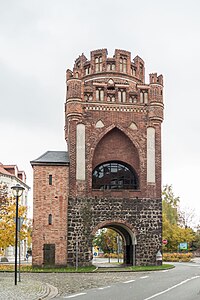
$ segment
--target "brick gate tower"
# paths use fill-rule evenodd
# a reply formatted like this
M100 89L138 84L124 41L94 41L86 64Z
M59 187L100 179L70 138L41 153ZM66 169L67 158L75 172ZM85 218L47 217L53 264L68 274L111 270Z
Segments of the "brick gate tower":
M40 265L46 262L52 262L56 264L75 265L77 258L80 265L90 265L92 255L92 241L96 232L102 228L111 228L120 234L123 240L124 248L124 263L132 265L148 265L155 264L157 251L161 249L162 237L161 167L161 124L163 120L163 77L155 73L149 74L149 84L145 84L145 73L144 62L138 55L131 61L131 53L127 51L116 49L113 58L108 57L106 49L91 51L90 61L83 54L76 59L73 70L67 70L67 94L65 108L65 136L68 148L68 152L49 151L37 159L31 162L34 170L34 220L33 243L33 264ZM44 221L42 215L45 211L48 218ZM44 184L43 188L39 192L39 182Z

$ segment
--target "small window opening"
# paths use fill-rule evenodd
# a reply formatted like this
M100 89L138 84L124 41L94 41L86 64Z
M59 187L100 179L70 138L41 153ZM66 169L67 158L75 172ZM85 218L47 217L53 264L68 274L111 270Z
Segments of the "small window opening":
M49 175L49 185L52 185L52 175Z
M52 214L49 214L48 219L48 224L51 225L52 225Z

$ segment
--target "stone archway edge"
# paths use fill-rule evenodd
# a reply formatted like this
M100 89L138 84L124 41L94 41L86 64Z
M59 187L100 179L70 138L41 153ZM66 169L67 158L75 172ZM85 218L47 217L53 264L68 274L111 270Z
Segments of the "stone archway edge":
M116 219L112 219L114 220L107 220L100 223L96 226L93 229L91 233L92 235L96 235L94 234L100 229L109 225L124 225L128 229L137 236L137 231L132 225L125 221Z

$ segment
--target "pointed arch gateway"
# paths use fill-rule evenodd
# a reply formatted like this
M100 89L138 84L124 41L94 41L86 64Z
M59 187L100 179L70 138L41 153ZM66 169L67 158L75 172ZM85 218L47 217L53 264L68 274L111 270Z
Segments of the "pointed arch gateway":
M117 127L115 127L105 134L98 143L94 151L92 166L92 189L130 189L137 190L139 187L139 176L140 170L139 155L137 149L129 137Z

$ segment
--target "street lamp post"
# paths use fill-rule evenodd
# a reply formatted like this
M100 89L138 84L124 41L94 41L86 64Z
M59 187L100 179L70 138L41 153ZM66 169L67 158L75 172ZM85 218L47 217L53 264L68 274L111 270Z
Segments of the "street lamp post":
M23 217L19 217L18 220L18 229L19 243L19 283L21 280L20 268L21 264L21 247L20 232L21 228L23 224L24 219Z
M24 189L24 187L23 187L18 184L15 184L17 185L11 187L11 188L13 192L13 194L16 198L16 218L15 235L15 285L17 285L17 254L18 238L18 210L19 202L19 198L22 194Z

